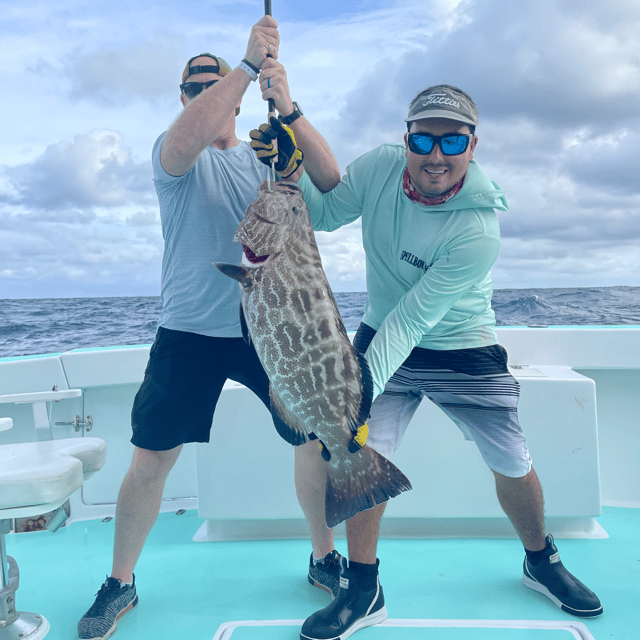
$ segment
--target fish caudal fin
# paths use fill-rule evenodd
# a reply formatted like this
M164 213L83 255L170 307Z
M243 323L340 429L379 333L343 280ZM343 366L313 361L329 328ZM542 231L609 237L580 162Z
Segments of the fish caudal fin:
M360 451L349 455L350 464L333 464L329 461L326 494L326 524L331 528L363 511L385 502L412 488L409 480L394 464L366 444Z

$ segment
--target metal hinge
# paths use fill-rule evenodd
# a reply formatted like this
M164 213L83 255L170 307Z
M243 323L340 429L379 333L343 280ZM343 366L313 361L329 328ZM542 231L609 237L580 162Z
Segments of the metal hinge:
M72 422L55 422L55 426L67 426L72 425L75 431L78 432L84 427L86 432L91 432L93 425L92 417L89 415L86 416L86 421L84 422L81 421L81 416L77 415Z

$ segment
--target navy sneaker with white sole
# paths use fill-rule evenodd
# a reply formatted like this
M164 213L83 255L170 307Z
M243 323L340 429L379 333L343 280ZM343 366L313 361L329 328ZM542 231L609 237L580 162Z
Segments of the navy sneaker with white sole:
M121 587L121 581L109 576L97 594L94 603L81 619L78 624L78 635L81 640L106 640L116 629L118 620L139 603L135 585L135 575L132 585Z

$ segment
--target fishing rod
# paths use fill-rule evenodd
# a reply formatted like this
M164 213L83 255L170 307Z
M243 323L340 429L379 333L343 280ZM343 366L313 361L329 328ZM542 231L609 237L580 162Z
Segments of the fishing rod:
M270 191L271 189L270 183L272 179L275 183L276 178L275 173L275 155L271 159L270 175L267 176L268 188ZM268 101L268 110L267 121L270 125L271 116L275 117L275 101L271 97ZM272 5L271 0L264 0L264 11L266 15L272 16ZM274 151L277 151L277 142L274 138L273 143ZM269 53L267 57L271 57Z

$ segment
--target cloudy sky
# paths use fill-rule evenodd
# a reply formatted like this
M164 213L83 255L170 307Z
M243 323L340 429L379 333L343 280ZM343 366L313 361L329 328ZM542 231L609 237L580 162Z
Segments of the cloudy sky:
M492 271L495 288L640 285L640 38L640 3L636 0L343 0L273 0L273 13L281 28L280 61L286 65L293 97L332 146L342 171L353 158L383 142L401 141L408 104L418 91L436 82L458 85L473 97L481 113L476 158L491 178L506 190L511 210L500 215L503 242L500 256ZM263 1L143 0L2 0L0 15L0 84L2 88L0 155L0 298L158 295L162 239L149 159L153 142L173 121L181 109L177 85L186 59L204 50L219 54L235 65L243 57L250 28L264 13ZM325 267L334 291L364 291L364 264L358 222L329 235L318 234ZM264 121L266 112L256 84L249 86L237 124L238 136L248 140L248 131Z

